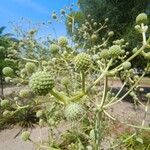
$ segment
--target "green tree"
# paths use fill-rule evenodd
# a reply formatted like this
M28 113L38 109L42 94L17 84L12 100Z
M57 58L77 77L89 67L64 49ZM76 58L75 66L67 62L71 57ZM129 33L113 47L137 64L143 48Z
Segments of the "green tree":
M148 7L149 1L150 0L125 0L127 1L119 0L78 0L78 3L80 7L80 11L86 16L89 14L91 15L93 19L94 19L98 22L102 22L105 18L109 18L110 19L109 23L109 27L113 30L116 31L117 36L121 36L125 29L130 25L134 23L134 20L137 15L142 12L146 12Z
M95 22L99 23L103 23L106 18L109 18L108 27L109 29L114 31L115 35L114 36L115 39L119 39L123 38L127 41L128 41L130 45L128 47L127 51L133 52L132 51L132 49L138 45L136 45L139 40L139 44L141 44L141 39L138 35L134 29L135 23L135 19L138 14L142 12L146 12L149 16L150 12L150 5L149 0L122 0L78 0L79 10L80 11L72 14L76 14L75 15L80 12L80 17L74 17L77 19L75 23L76 23L76 26L80 27L82 26L84 21L86 20L91 23L92 18ZM140 58L142 63L134 63L135 67L139 68L143 68L145 62L144 60ZM69 25L67 25L68 32L71 36L70 31L71 31ZM104 36L100 32L98 36L99 39ZM140 61L132 60L135 62L139 62ZM88 18L88 16L89 15L92 17ZM82 42L82 41L83 40L79 41ZM67 21L68 22L69 18Z
M3 84L4 84L3 82L4 78L3 80L3 75L2 71L4 67L9 66L13 66L15 65L11 62L5 60L7 57L7 53L8 49L11 45L11 43L16 39L12 38L12 34L9 33L5 34L4 35L4 31L6 27L2 26L1 28L0 26L0 78L1 90L1 94L3 98Z

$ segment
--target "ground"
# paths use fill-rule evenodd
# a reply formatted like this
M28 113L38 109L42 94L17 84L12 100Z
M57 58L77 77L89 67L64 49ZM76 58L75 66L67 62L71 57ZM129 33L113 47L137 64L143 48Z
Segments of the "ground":
M128 123L137 124L135 123L141 124L144 117L144 108L141 106L139 106L137 110L134 110L134 105L131 103L126 101L122 101L112 106L108 111L109 113L123 124L127 122ZM23 142L20 138L20 136L14 138L16 134L20 131L20 127L15 126L13 129L7 129L0 132L0 150L34 150L34 146L29 142ZM37 127L33 129L32 128L31 137L32 139L39 140L43 139L46 140L48 136L48 128L41 128ZM147 78L146 78L140 83L143 88L144 86L145 92L149 91L150 80ZM111 86L117 91L121 84L122 83L118 80L114 80L109 82L110 86ZM4 89L4 93L7 95L14 91L19 90L19 87L8 87ZM150 109L148 109L148 112L147 117L145 122L145 126L148 126L150 123ZM121 127L117 127L117 130L122 130ZM106 145L106 150L107 150L107 146ZM61 126L60 129L62 129Z

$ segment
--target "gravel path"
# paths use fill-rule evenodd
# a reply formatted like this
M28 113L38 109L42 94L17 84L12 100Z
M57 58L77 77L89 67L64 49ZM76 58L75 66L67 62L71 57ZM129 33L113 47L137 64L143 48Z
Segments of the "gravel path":
M25 142L20 139L20 136L18 136L15 138L14 138L16 135L20 130L20 128L18 127L16 127L12 129L7 129L0 132L0 150L35 150L35 149L34 145L30 142ZM48 128L44 128L40 129L38 126L37 128L33 129L31 133L31 138L36 141L42 139L42 140L46 140L48 136Z
M110 114L118 120L122 122L133 123L140 125L144 117L144 108L140 106L136 111L134 111L133 106L133 104L125 101L122 101L112 106L108 111ZM0 132L0 150L35 150L35 148L31 142L23 142L20 138L20 136L14 138L16 134L20 131L20 129L19 127L15 127L12 129L7 129ZM36 141L38 140L39 142L42 138L42 140L46 140L48 136L48 127L42 128L37 127L33 129L31 133L31 139L35 140ZM19 90L21 88L17 87L9 87L4 89L5 94L8 95L12 92L15 92ZM145 124L145 126L148 126L150 123L150 110L149 108ZM116 89L122 84L119 82L115 82L109 84L112 86L114 86L115 84ZM60 130L64 130L67 128L63 125L61 125Z

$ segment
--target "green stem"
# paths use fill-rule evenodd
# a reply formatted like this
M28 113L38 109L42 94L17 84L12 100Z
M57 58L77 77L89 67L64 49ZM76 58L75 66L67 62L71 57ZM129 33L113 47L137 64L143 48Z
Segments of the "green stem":
M112 64L113 60L112 58L107 65L106 69L105 69L101 75L100 74L99 78L96 79L91 86L88 87L85 92L88 93L90 91L92 87L99 83L100 80L106 75L109 68Z
M65 104L69 103L68 102L67 100L68 98L68 97L59 92L55 89L52 89L50 92L54 97Z
M40 62L39 61L27 58L22 57L23 60L32 62L36 63Z
M77 94L76 95L71 97L71 98L68 99L68 101L73 101L71 102L75 101L79 101L82 97L86 95L86 93L82 92Z
M107 76L105 76L104 83L104 88L102 100L100 106L100 108L101 110L105 102L107 94L108 86L108 80Z
M82 84L82 91L85 92L85 75L84 71L81 72Z
M146 103L144 116L142 123L142 128L144 126L147 115L149 103L150 99L148 97L147 105Z
M108 102L107 106L106 104L105 107L109 106L109 103L110 104L116 100L119 95L122 91L124 87L126 84L126 82L124 82L124 83L114 98L109 102Z
M113 149L124 143L125 143L129 140L133 138L135 135L136 137L136 133L133 133L133 134L124 140L120 142L120 143L115 145L110 148L111 149Z
M69 90L67 85L65 85L66 92L68 96L70 95Z
M102 132L101 134L102 128L102 122L103 108L104 104L106 100L107 93L108 87L108 79L106 75L104 78L104 88L103 95L100 105L98 109L98 111L96 115L96 128L95 126L96 134L96 142L95 140L96 144L96 148L94 149L98 150L99 150L99 149L101 142L101 136Z
M102 114L102 110L100 111L98 111L96 115L96 119L95 132L95 150L99 150L99 148L101 141L101 130L100 132L101 128L101 124Z
M124 62L126 62L130 61L142 52L146 47L146 45L143 45L139 50L130 57L128 59L119 65L115 68L113 70L119 69L122 65Z
M145 71L142 75L135 83L128 91L128 92L124 94L121 98L114 102L108 105L108 103L105 107L104 105L105 109L107 107L109 107L123 100L134 88L140 81L144 76L146 72Z

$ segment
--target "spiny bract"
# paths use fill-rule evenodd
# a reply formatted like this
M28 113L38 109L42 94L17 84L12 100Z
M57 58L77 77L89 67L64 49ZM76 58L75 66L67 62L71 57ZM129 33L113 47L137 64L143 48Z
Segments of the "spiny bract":
M87 71L85 70L89 69L90 66L92 62L92 60L90 56L91 55L89 55L85 53L82 53L78 54L75 58L75 65L77 69L78 70L83 71Z
M84 111L83 107L81 107L83 106L77 103L72 103L68 105L65 110L65 116L67 120L73 121L78 119L79 118L83 117Z
M49 93L49 91L51 91L54 86L54 80L52 78L51 74L49 72L41 71L39 72L37 72L32 75L29 81L29 85L32 91L40 95L45 95Z

